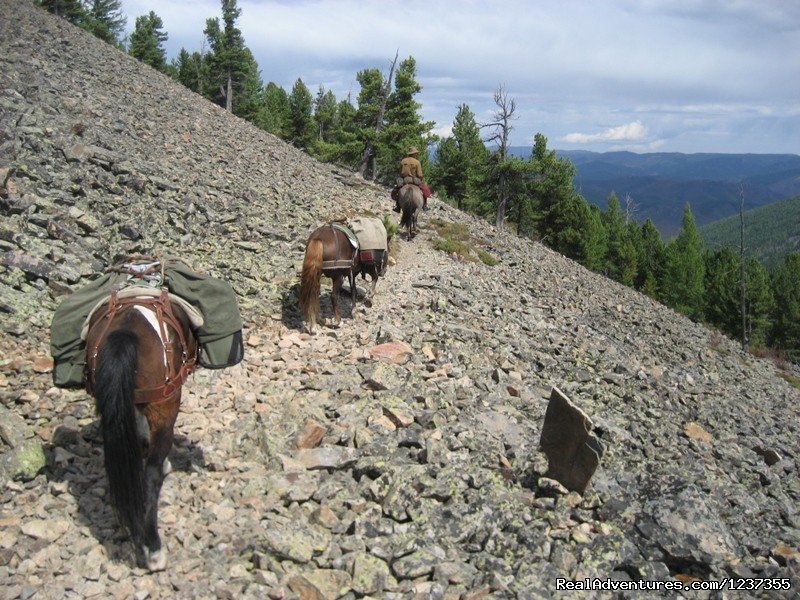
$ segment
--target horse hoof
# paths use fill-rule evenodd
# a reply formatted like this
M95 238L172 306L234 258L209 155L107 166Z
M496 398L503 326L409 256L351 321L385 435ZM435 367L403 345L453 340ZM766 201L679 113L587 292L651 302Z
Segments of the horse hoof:
M165 458L163 463L162 466L162 474L165 476L172 472L173 468L171 462L169 458Z
M149 571L154 572L161 571L165 569L167 564L167 555L166 550L162 548L157 551L148 557L148 567Z

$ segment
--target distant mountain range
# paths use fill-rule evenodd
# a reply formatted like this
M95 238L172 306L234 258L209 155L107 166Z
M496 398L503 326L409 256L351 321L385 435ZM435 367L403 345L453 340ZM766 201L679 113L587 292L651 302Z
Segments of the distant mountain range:
M800 156L791 154L704 154L612 152L602 153L583 151L557 151L558 155L569 159L576 167L575 188L589 201L605 210L610 193L614 191L624 206L626 196L630 197L637 208L636 219L641 222L650 217L666 239L675 235L680 229L684 206L688 201L699 226L739 213L740 183L744 183L745 209L751 209L800 195ZM513 155L529 158L531 151L530 147L513 147L509 150Z
M757 258L768 267L775 267L782 261L784 256L792 252L800 252L800 196L792 198L744 212L745 236L745 248L747 255ZM706 225L700 228L700 234L707 248L713 250L725 247L732 247L738 252L740 245L740 219L738 214Z

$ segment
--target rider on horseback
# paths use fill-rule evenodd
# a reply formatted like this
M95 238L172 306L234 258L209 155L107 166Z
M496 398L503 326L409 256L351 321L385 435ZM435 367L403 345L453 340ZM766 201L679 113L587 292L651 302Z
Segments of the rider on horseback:
M400 167L400 176L398 179L398 184L393 190L391 195L396 204L393 212L400 212L400 207L398 201L399 196L398 193L400 188L406 183L412 183L420 188L423 194L424 202L423 209L427 211L427 199L432 193L429 187L423 181L423 175L421 163L418 159L419 152L417 148L412 146L402 160Z

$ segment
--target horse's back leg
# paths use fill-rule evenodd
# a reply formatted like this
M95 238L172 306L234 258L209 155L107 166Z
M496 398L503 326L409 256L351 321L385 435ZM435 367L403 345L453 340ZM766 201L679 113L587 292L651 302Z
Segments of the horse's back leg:
M174 427L181 399L177 398L149 406L146 410L150 427L150 442L145 467L146 510L145 515L145 542L143 550L147 561L147 566L150 571L161 571L167 566L167 551L162 546L158 528L158 508L159 498L165 475L168 471L168 455L173 445Z
M338 302L338 297L342 287L344 276L342 275L334 275L332 278L333 284L331 294L332 307L334 318L334 322L337 326L341 321L341 317Z
M356 306L357 295L356 276L352 271L348 275L348 279L350 284L351 294L351 317L355 318L356 312L355 310Z
M374 295L377 283L379 276L375 273L370 273L370 277L371 283L369 290L365 299L364 303L366 307L372 307L372 298Z

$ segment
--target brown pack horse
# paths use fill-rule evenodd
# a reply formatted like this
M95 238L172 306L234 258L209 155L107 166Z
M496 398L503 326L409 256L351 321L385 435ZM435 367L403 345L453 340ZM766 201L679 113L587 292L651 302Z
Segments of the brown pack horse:
M299 295L299 305L309 331L312 332L320 314L319 296L320 292L320 280L323 275L331 278L333 282L331 297L332 308L336 325L342 321L338 305L338 297L345 277L348 277L351 293L351 306L355 307L356 295L355 277L361 271L358 254L345 233L333 225L323 225L315 230L309 237L301 273L301 281Z
M158 529L158 500L165 474L171 469L167 456L173 444L173 428L179 411L182 385L195 366L198 345L185 312L163 291L160 297L118 299L114 293L108 304L92 316L87 337L87 389L95 398L103 433L104 460L112 506L120 522L129 530L135 547L137 565L152 571L164 570L167 560L166 549L162 547Z
M407 232L407 239L410 240L417 234L417 220L418 214L424 205L424 197L422 192L418 186L411 184L405 184L400 188L398 203L401 209L401 217L400 228L405 227Z

